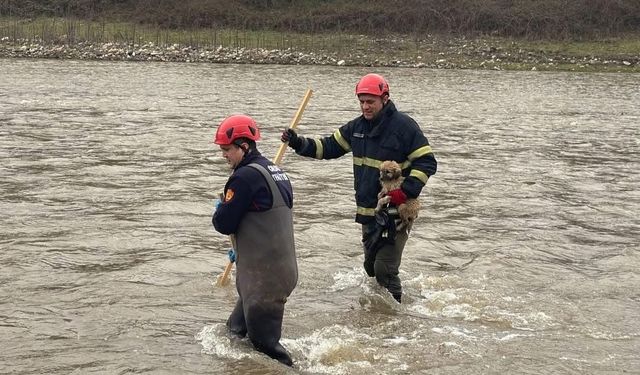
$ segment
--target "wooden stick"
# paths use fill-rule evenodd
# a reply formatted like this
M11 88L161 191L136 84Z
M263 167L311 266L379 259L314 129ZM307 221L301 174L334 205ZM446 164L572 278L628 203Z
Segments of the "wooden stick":
M216 284L218 286L225 286L229 284L230 278L230 274L233 267L233 263L229 261L226 266L223 273L222 274L218 276Z
M230 274L233 267L233 262L229 261L226 266L224 271L223 274L219 275L217 279L216 284L218 286L225 286L229 284L230 278ZM234 235L229 235L232 245L232 246L235 250L236 245Z
M312 90L309 88L306 92L300 105L289 127L291 129L295 129L297 126L301 118L303 112L312 94ZM273 161L274 165L279 165L281 162L288 145L288 141L287 143L282 143Z
M301 117L312 94L312 90L308 88L298 109L289 127L290 129L295 129L300 121ZM228 284L230 280L230 276L233 266L233 262L229 261L225 268L223 274L219 275L216 282L216 286L224 286ZM282 143L273 161L274 165L279 165L281 162L288 145L287 143ZM231 239L232 245L234 249L236 248L235 243L235 239L233 235L230 235Z

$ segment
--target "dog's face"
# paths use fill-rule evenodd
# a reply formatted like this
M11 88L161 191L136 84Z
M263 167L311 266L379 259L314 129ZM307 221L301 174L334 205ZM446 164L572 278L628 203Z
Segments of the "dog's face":
M380 181L392 181L396 180L401 177L402 171L400 165L394 161L384 161L380 166L379 171L380 169Z

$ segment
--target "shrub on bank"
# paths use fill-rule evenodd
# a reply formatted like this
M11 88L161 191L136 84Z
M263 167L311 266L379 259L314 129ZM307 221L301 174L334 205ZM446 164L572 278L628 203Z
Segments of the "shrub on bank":
M491 35L543 39L583 39L609 37L640 30L640 2L636 0L403 0L370 0L365 3L353 0L120 0L8 0L0 3L0 17L76 17L88 20L106 19L155 25L164 28L225 28L314 33L339 32L381 35L392 33L410 34L447 33L462 35Z

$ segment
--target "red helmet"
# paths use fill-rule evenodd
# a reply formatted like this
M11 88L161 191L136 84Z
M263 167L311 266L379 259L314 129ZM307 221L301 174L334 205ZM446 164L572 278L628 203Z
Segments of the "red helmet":
M369 94L379 96L385 94L389 95L389 86L385 79L380 75L371 73L366 75L360 79L356 86L356 95L365 94Z
M239 138L246 138L255 141L260 140L260 132L257 124L250 116L238 114L239 115L232 115L223 120L220 124L215 135L214 143L220 145L229 145Z

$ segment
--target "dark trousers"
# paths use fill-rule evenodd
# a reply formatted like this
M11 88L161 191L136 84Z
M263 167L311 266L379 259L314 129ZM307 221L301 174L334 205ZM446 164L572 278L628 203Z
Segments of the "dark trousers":
M283 316L284 312L284 301L258 301L250 299L244 302L242 298L238 298L236 305L233 311L227 321L227 325L231 332L243 337L248 334L250 340L256 349L285 364L291 366L293 361L290 356L280 343Z
M385 238L375 252L368 254L365 250L365 257L364 266L365 270L369 276L375 277L377 282L388 290L399 303L401 301L402 289L401 282L398 274L404 247L408 238L408 234L404 228L396 232L394 239ZM363 243L375 232L376 222L362 225L362 229Z

